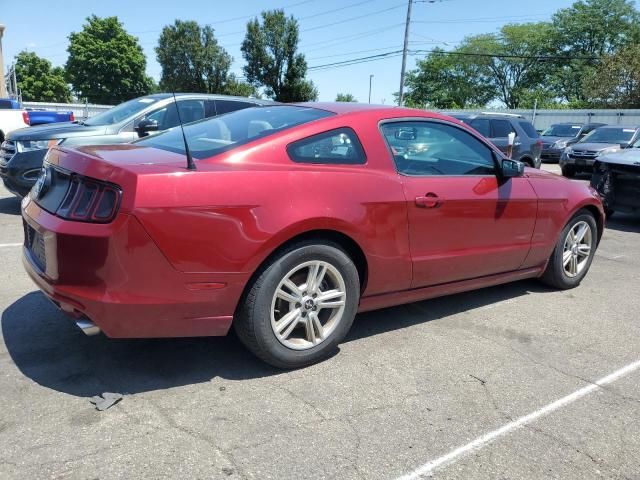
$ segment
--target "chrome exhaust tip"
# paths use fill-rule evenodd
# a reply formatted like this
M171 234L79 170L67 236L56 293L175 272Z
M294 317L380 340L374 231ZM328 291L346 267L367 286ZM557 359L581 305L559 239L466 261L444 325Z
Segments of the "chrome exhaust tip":
M76 324L87 336L91 336L96 335L100 333L100 329L95 323L90 320L86 318L82 318L78 320L77 319Z

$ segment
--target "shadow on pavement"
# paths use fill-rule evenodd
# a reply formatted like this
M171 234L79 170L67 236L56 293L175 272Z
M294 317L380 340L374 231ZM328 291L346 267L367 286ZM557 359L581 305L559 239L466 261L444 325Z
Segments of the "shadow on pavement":
M0 214L5 214L20 215L21 211L20 206L20 199L14 196L10 197L0 198Z
M162 339L110 339L102 335L86 337L70 319L60 312L39 292L33 292L24 296L8 307L2 314L2 332L7 349L12 359L23 374L42 386L76 396L87 397L107 391L130 394L207 382L216 377L234 380L269 376L283 372L263 363L251 355L232 334L226 337Z
M467 311L471 312L475 309L525 295L542 293L555 291L534 280L526 280L433 299L380 310L358 315L350 332L345 342L355 341L363 338L428 322L442 319L446 322L447 317Z
M232 333L228 337L133 340L110 339L102 335L87 337L64 315L55 309L40 292L32 292L19 299L2 313L2 332L7 349L12 359L23 374L42 386L72 395L87 397L107 391L130 394L207 382L217 377L233 380L265 377L284 373L259 361L246 350ZM371 336L443 318L458 313L534 292L549 291L533 280L515 283L358 315L345 342L350 342Z
M616 212L612 218L607 221L606 228L608 229L620 231L625 232L640 233L640 215L623 214Z

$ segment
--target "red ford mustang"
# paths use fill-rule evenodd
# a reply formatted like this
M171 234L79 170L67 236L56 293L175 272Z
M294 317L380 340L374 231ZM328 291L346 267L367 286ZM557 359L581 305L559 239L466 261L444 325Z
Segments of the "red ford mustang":
M244 344L262 360L284 368L302 366L324 359L347 334L356 313L536 276L556 288L576 287L588 271L603 230L604 214L598 195L590 187L510 161L473 130L448 117L417 110L346 104L273 105L246 109L185 126L184 132L196 169L188 169L183 134L179 128L129 145L83 147L75 150L56 147L49 152L40 180L23 203L25 238L23 261L28 273L44 293L88 333L104 332L109 337L159 337L225 335L233 325Z

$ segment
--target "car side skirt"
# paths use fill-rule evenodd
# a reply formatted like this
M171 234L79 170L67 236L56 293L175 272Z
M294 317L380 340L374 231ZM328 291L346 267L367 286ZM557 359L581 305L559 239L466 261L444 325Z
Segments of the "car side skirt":
M372 296L361 298L360 305L358 311L360 313L429 299L483 288L520 280L540 277L544 271L546 264L535 267L498 274L450 283Z

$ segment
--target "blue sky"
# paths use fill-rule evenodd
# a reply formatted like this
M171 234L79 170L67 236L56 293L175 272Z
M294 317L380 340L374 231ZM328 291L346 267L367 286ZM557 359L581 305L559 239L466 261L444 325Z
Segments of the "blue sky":
M47 58L55 65L62 65L66 60L67 36L73 31L80 31L86 17L92 14L100 16L117 16L128 31L139 38L147 56L147 72L158 80L160 76L160 67L156 60L154 50L161 28L177 19L192 20L213 26L220 43L234 58L233 71L241 75L243 62L240 47L247 19L266 9L281 8L298 19L300 26L300 49L306 56L309 68L345 60L395 51L402 48L407 0L239 0L233 1L203 0L158 0L151 2L128 0L58 0L23 0L17 8L9 8L10 0L0 0L0 20L6 27L3 45L5 64L9 63L20 50L27 49ZM547 20L558 9L572 5L573 0L537 0L533 2L517 2L513 0L444 0L433 3L429 0L417 0L413 7L410 49L452 48L467 35L495 31L505 23ZM359 101L368 101L369 75L373 75L372 102L390 104L399 86L401 56L397 56L340 68L328 68L309 72L308 76L318 87L321 101L333 101L338 92L354 94ZM417 57L408 57L408 68L413 68Z

